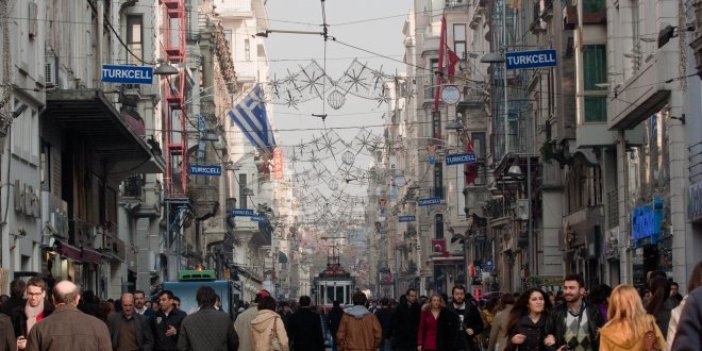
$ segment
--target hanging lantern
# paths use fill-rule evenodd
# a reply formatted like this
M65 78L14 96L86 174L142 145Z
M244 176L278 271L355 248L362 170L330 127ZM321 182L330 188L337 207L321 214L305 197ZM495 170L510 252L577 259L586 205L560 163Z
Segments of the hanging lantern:
M330 107L331 107L336 110L338 110L345 105L345 96L338 90L333 90L327 97L327 101Z
M355 157L354 153L348 150L344 152L344 153L342 156L342 160L344 164L349 165L353 165L355 158Z

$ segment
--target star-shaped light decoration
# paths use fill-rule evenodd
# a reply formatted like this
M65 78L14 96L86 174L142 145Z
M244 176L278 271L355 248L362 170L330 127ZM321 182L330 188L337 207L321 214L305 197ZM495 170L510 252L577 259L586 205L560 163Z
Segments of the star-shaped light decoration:
M300 99L293 94L291 90L286 90L284 101L287 106L287 107L296 109L297 111L298 109L297 105L301 102L301 99Z
M390 99L386 88L383 84L383 86L378 96L376 96L375 100L378 102L377 107L379 107L384 104L387 104Z
M304 68L300 65L302 76L300 82L302 83L300 87L300 91L306 91L310 94L314 94L316 96L321 99L324 98L322 91L326 82L325 78L327 77L323 70L317 65L315 61L311 61L313 62L308 67Z

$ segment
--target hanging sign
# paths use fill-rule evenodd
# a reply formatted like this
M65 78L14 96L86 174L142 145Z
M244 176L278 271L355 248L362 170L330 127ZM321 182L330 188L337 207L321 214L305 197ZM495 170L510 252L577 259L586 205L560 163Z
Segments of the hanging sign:
M470 164L475 163L476 159L475 154L471 152L462 153L452 154L446 156L446 165Z
M426 206L437 205L441 204L441 199L439 198L427 198L425 199L421 199L417 200L417 205L421 207Z
M254 214L253 209L233 209L228 212L230 217L238 217L236 216L243 217L252 217L256 216Z
M546 67L553 67L557 66L557 58L556 50L538 50L534 51L508 52L505 57L506 59L506 69L522 69Z
M102 81L110 83L135 84L152 84L153 76L153 67L145 66L117 65L102 64Z
M209 166L195 165L191 165L190 168L190 175L195 175L216 176L221 176L221 166Z
M399 216L398 218L399 222L412 222L416 221L416 217L412 215L406 215L402 216Z

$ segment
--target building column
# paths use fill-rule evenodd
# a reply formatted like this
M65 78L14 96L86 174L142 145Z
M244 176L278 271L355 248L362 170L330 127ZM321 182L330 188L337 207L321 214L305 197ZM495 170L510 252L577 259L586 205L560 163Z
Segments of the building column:
M629 180L628 164L626 139L624 130L618 130L617 149L617 169L619 189L618 194L619 220L619 229L618 236L620 263L620 283L633 284L631 256L633 252L629 250L630 234L629 222L630 212L628 204Z
M686 234L692 232L691 224L686 220L686 209L687 203L686 194L688 186L688 153L685 142L685 126L682 121L667 118L669 137L668 145L670 180L670 210L672 226L671 230L672 238L672 257L673 281L685 283L687 279ZM670 115L675 116L684 116L684 96L683 90L672 93L670 104Z

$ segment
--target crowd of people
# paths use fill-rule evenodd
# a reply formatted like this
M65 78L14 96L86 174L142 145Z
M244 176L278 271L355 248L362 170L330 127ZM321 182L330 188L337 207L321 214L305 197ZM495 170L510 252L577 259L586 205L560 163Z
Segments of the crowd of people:
M199 310L189 315L179 309L179 299L167 290L161 291L155 301L149 301L143 292L125 293L115 301L99 301L90 290L80 294L76 285L68 281L58 282L51 290L41 278L12 281L11 294L0 299L0 350L117 350L290 351L360 350L433 351L645 351L664 350L683 351L702 350L702 261L693 268L686 295L680 294L678 284L670 283L664 272L650 272L642 291L630 285L620 285L612 289L604 285L587 290L581 275L567 275L557 293L532 288L520 294L496 294L487 299L476 300L461 286L454 286L450 297L444 295L418 296L416 289L408 289L397 302L387 298L370 302L364 293L356 292L352 297L353 306L342 306L336 301L328 312L324 306L313 306L310 296L303 296L295 303L277 303L268 291L262 289L250 304L241 307L235 319L219 310L219 298L211 287L203 286L195 292Z

